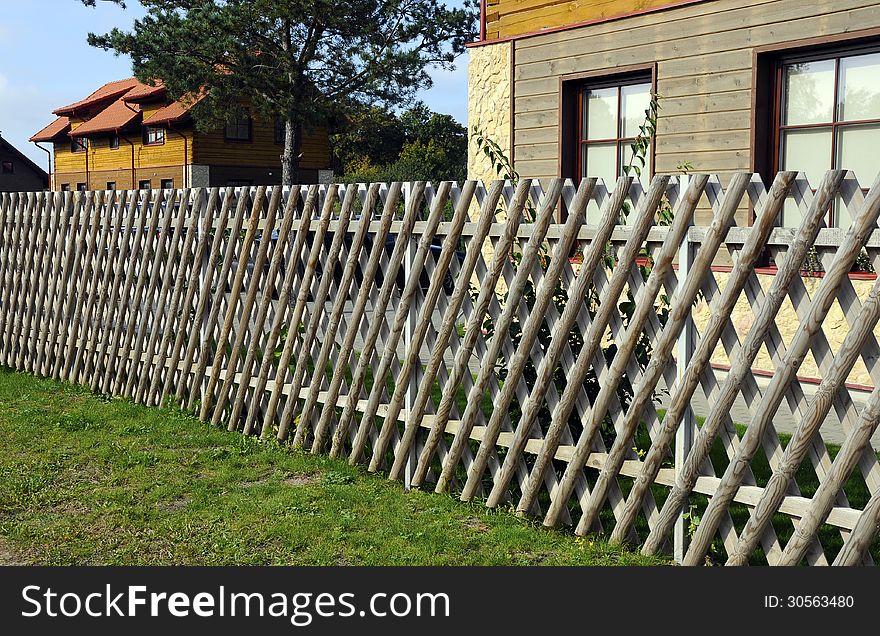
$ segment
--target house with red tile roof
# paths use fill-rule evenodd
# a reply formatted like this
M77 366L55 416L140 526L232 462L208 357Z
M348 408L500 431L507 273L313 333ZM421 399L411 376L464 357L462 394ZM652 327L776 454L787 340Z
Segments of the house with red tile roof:
M132 78L106 83L83 99L54 110L55 120L31 137L31 142L50 144L54 158L54 169L50 179L52 190L92 190L232 186L258 184L273 185L281 182L282 126L280 122L262 120L255 115L230 121L221 130L201 131L194 125L193 108L203 96L173 101L161 81L148 85ZM328 132L320 128L305 135L299 182L311 183L329 178L330 155Z

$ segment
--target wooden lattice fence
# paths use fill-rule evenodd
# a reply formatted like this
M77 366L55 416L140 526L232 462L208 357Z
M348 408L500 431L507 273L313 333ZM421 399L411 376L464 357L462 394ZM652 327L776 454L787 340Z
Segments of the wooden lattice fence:
M608 188L597 180L503 183L352 185L124 192L3 194L0 203L0 365L61 379L154 406L172 402L214 424L366 464L412 487L430 487L542 517L545 525L572 524L577 532L606 531L613 541L636 541L647 554L671 547L683 563L859 564L879 557L880 467L870 439L880 421L880 394L876 389L860 408L844 382L859 358L880 386L880 348L873 332L880 318L880 282L859 299L848 275L858 257L880 268L880 184L865 191L851 173L829 172L814 191L803 175L780 173L768 190L755 175L735 174L725 189L717 176L655 177L647 188L625 179ZM850 326L842 345L833 352L821 325L836 302ZM795 374L809 352L824 376L814 396L808 398ZM794 305L800 325L790 342L783 339L775 321L784 301ZM821 428L833 408L847 435L840 449L825 443ZM784 399L800 425L790 440L779 435L773 421ZM800 274L806 257L818 259L826 273L811 297ZM763 389L750 369L762 347L775 363L774 375ZM854 220L848 231L822 227L830 206L845 206ZM737 331L730 316L739 299L746 298L755 317L748 329ZM776 228L783 205L798 207L804 220L798 228ZM754 268L768 259L779 268L768 290L762 288ZM712 316L699 333L691 315L696 301L708 303ZM729 413L736 398L749 404L751 421L733 423ZM731 360L730 372L720 377L709 363L717 348ZM711 266L724 252L733 264L722 286ZM702 228L691 223L697 208L712 210L712 223ZM695 392L703 392L711 408L695 415L692 406ZM672 209L672 225L656 225L659 209ZM746 208L755 221L746 228L733 224ZM598 211L599 225L585 224L588 210Z

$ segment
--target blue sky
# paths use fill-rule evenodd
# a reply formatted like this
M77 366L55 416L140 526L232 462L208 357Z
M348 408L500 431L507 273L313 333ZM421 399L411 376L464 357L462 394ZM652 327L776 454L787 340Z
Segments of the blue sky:
M77 0L0 0L0 133L41 166L46 167L46 154L26 140L53 119L52 109L81 99L105 82L131 76L130 59L87 46L86 39L88 32L103 33L115 27L127 29L145 11L135 0L129 0L125 11L111 3L99 2L96 8L85 7ZM467 105L467 55L459 58L455 70L450 72L433 70L434 87L418 96L434 110L452 115L462 123L466 123Z

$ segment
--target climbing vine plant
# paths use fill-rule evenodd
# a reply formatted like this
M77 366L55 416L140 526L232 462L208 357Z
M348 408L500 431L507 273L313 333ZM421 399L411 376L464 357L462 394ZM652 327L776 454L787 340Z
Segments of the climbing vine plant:
M643 124L639 128L639 133L630 145L631 154L629 163L623 167L624 174L639 178L648 165L648 154L656 133L660 100L658 95L652 93ZM515 187L520 182L521 176L501 146L481 129L476 128L471 135L478 154L488 161L498 178L509 180ZM644 368L651 356L651 342L643 333L634 354L639 364ZM559 313L563 311L569 296L562 280L558 280L553 293L553 300ZM624 327L628 327L635 309L635 302L631 296L618 305ZM657 224L669 225L674 213L666 196L658 212ZM600 389L596 374L591 370L583 385L590 399L594 400ZM625 379L618 387L618 397L624 409L628 408L632 398L632 387ZM592 284L587 295L586 303L590 315L594 316L599 304L599 292ZM575 353L583 347L583 336L576 328L568 336L569 345ZM602 429L603 439L610 444L614 437L614 426L607 416ZM553 335L545 324L538 337L538 342L545 350L550 344ZM521 340L522 327L517 319L511 327L510 336L516 348ZM605 248L605 263L610 271L618 264L610 243ZM532 307L536 298L536 288L530 283L524 291L523 300ZM652 265L649 254L645 251L640 271L645 279L650 275ZM603 347L603 354L610 365L618 348L612 341ZM562 368L557 368L554 379L559 393L564 390L566 379ZM662 297L658 311L661 324L665 324L668 314L668 299ZM530 360L524 371L525 381L533 382L538 371ZM530 200L523 211L525 219L534 221L536 209ZM502 357L495 364L500 379L504 379L507 367L506 360ZM545 405L538 421L545 427L550 423L551 414ZM573 413L569 423L574 434L578 434L581 424L578 416ZM549 263L549 252L544 246L539 259L545 269ZM494 326L488 318L482 327L489 337L494 333ZM515 265L522 255L514 251L509 256ZM625 222L629 209L622 211L621 222ZM511 412L511 419L515 422L520 414ZM505 300L499 295L499 303ZM471 292L476 296L478 289Z

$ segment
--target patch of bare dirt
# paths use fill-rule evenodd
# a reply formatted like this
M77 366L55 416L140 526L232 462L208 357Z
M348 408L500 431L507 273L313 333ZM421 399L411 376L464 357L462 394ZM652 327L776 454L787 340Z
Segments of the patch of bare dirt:
M312 485L320 482L321 478L320 474L316 473L309 474L292 474L280 482L285 485L296 487L300 487Z
M480 518L476 517L470 517L464 520L463 519L463 524L466 528L480 532L486 532L489 530L489 526L483 522Z

